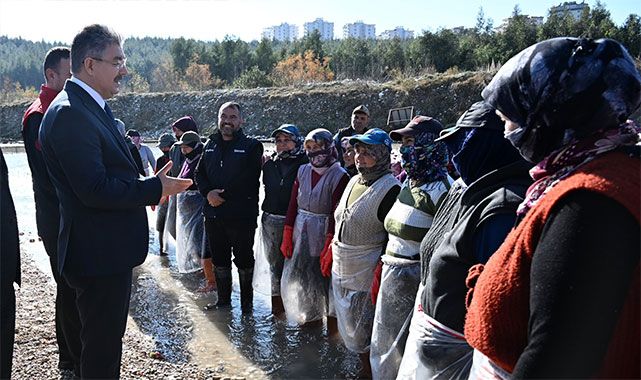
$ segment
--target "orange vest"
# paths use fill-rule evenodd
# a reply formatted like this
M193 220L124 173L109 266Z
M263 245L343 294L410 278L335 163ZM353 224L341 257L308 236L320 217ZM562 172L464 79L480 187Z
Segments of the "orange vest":
M469 302L465 326L465 336L471 346L478 350L502 368L512 373L519 357L526 347L528 340L530 270L533 254L549 214L555 203L569 192L578 189L586 189L605 195L626 207L636 220L640 222L640 179L641 167L639 159L632 158L622 153L612 152L595 159L582 167L551 189L525 216L519 225L509 234L504 242L478 275L478 268L473 267L468 278L472 286L473 296ZM628 296L619 317L603 363L595 377L616 378L640 378L641 337L639 265L637 266ZM474 268L479 277L474 279Z

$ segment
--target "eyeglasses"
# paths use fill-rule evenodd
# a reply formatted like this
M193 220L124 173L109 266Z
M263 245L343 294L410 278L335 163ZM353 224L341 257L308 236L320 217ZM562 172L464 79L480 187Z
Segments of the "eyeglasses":
M121 59L116 62L113 62L105 60L100 58L94 57L87 57L98 61L104 62L110 64L116 69L119 71L120 70L126 65L127 58L125 58Z

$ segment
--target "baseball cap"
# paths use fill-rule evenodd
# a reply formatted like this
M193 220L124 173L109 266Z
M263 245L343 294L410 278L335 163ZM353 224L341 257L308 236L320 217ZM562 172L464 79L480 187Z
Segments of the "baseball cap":
M160 147L171 147L176 141L173 135L168 133L165 133L160 136L157 146Z
M495 109L485 101L480 101L473 104L468 110L464 112L458 120L455 126L443 130L435 141L441 141L446 139L453 135L462 128L483 128L502 131L505 123L496 114Z
M271 137L275 137L279 133L286 133L294 136L298 138L302 137L301 136L299 131L295 125L289 124L282 124L279 128L275 129L271 134Z
M353 109L352 115L353 114L358 113L363 113L369 116L370 114L368 108L364 105L360 105Z
M200 142L200 137L196 132L190 131L186 131L181 137L180 141L179 141L175 144L179 146L186 145L194 148L198 142Z
M133 129L130 129L126 132L126 136L131 137L139 137L141 136L139 132L137 130Z
M378 128L374 128L367 131L363 134L353 136L349 141L350 145L354 145L358 142L373 145L385 145L390 151L392 148L392 141L388 134L384 131Z
M401 141L403 136L413 136L419 133L428 132L438 134L443 128L440 122L433 118L426 116L422 116L420 115L415 117L404 127L390 132L390 137L395 141Z

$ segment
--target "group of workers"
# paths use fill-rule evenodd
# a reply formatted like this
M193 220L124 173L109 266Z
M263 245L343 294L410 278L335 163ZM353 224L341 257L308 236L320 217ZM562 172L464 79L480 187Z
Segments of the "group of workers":
M217 300L206 308L223 310L231 305L232 259L239 272L241 308L245 312L252 311L254 261L263 262L269 269L272 312L304 327L326 325L328 335L339 335L348 349L359 354L362 377L375 379L580 377L639 378L641 350L640 311L640 129L627 118L641 105L641 77L626 49L614 40L558 38L537 43L517 54L504 65L482 92L483 100L471 105L450 129L428 116L415 116L405 127L388 132L369 126L369 111L364 104L353 109L351 126L335 133L319 127L303 136L295 125L285 123L271 132L276 151L264 159L262 143L242 133L243 109L234 101L220 105L217 128L204 142L192 117L181 118L171 126L177 140L167 133L158 142L163 155L154 164L158 172L171 160L170 176L192 180L182 192L166 193L156 210L161 254L166 251L168 234L175 238L178 268L182 272L204 271L206 282L201 292L217 291ZM392 141L399 143L402 173L391 173ZM63 359L66 328L58 336L62 366L72 359ZM64 279L57 279L59 298L65 291ZM258 212L261 173L264 198ZM32 172L36 164L28 150ZM447 172L452 163L456 179Z

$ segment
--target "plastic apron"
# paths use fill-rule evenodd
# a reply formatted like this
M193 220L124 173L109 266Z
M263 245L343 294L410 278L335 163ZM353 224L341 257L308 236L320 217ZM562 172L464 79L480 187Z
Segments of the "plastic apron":
M176 260L178 269L180 273L188 273L195 272L202 269L202 265L201 261L205 250L205 235L203 210L205 199L197 190L190 190L177 194L176 200Z
M412 260L408 258L400 258L387 255L382 255L383 264L380 285L377 302L371 341L370 357L373 379L392 379L396 378L401 361L404 352L415 302L421 274L420 260Z
M369 350L375 309L371 301L371 284L374 277L374 272L383 249L383 245L365 245L353 246L334 240L332 248L333 257L332 274L332 283L335 309L338 321L338 328L347 348L355 352L364 353Z
M472 369L470 371L469 379L476 380L484 379L503 380L511 380L512 378L511 374L492 362L489 358L474 348Z
M417 302L410 326L410 330L404 354L398 374L397 379L467 379L472 365L473 349L467 342L462 334L443 325L423 312L421 305ZM422 286L418 294L417 300L420 300L422 293Z
M281 294L288 319L299 324L319 320L327 315L329 279L324 278L320 270L320 255L322 251L328 225L329 215L311 213L299 208L293 231L293 250L292 257L285 261L281 281Z
M176 240L176 201L177 195L170 195L168 202L166 216L165 220L163 237L164 239L163 244L165 247L169 247L171 239Z
M254 290L260 293L273 296L280 296L280 286L285 258L280 250L285 222L285 216L271 214L263 212L261 216L261 223L259 223L257 234L254 245L255 261L253 283Z

